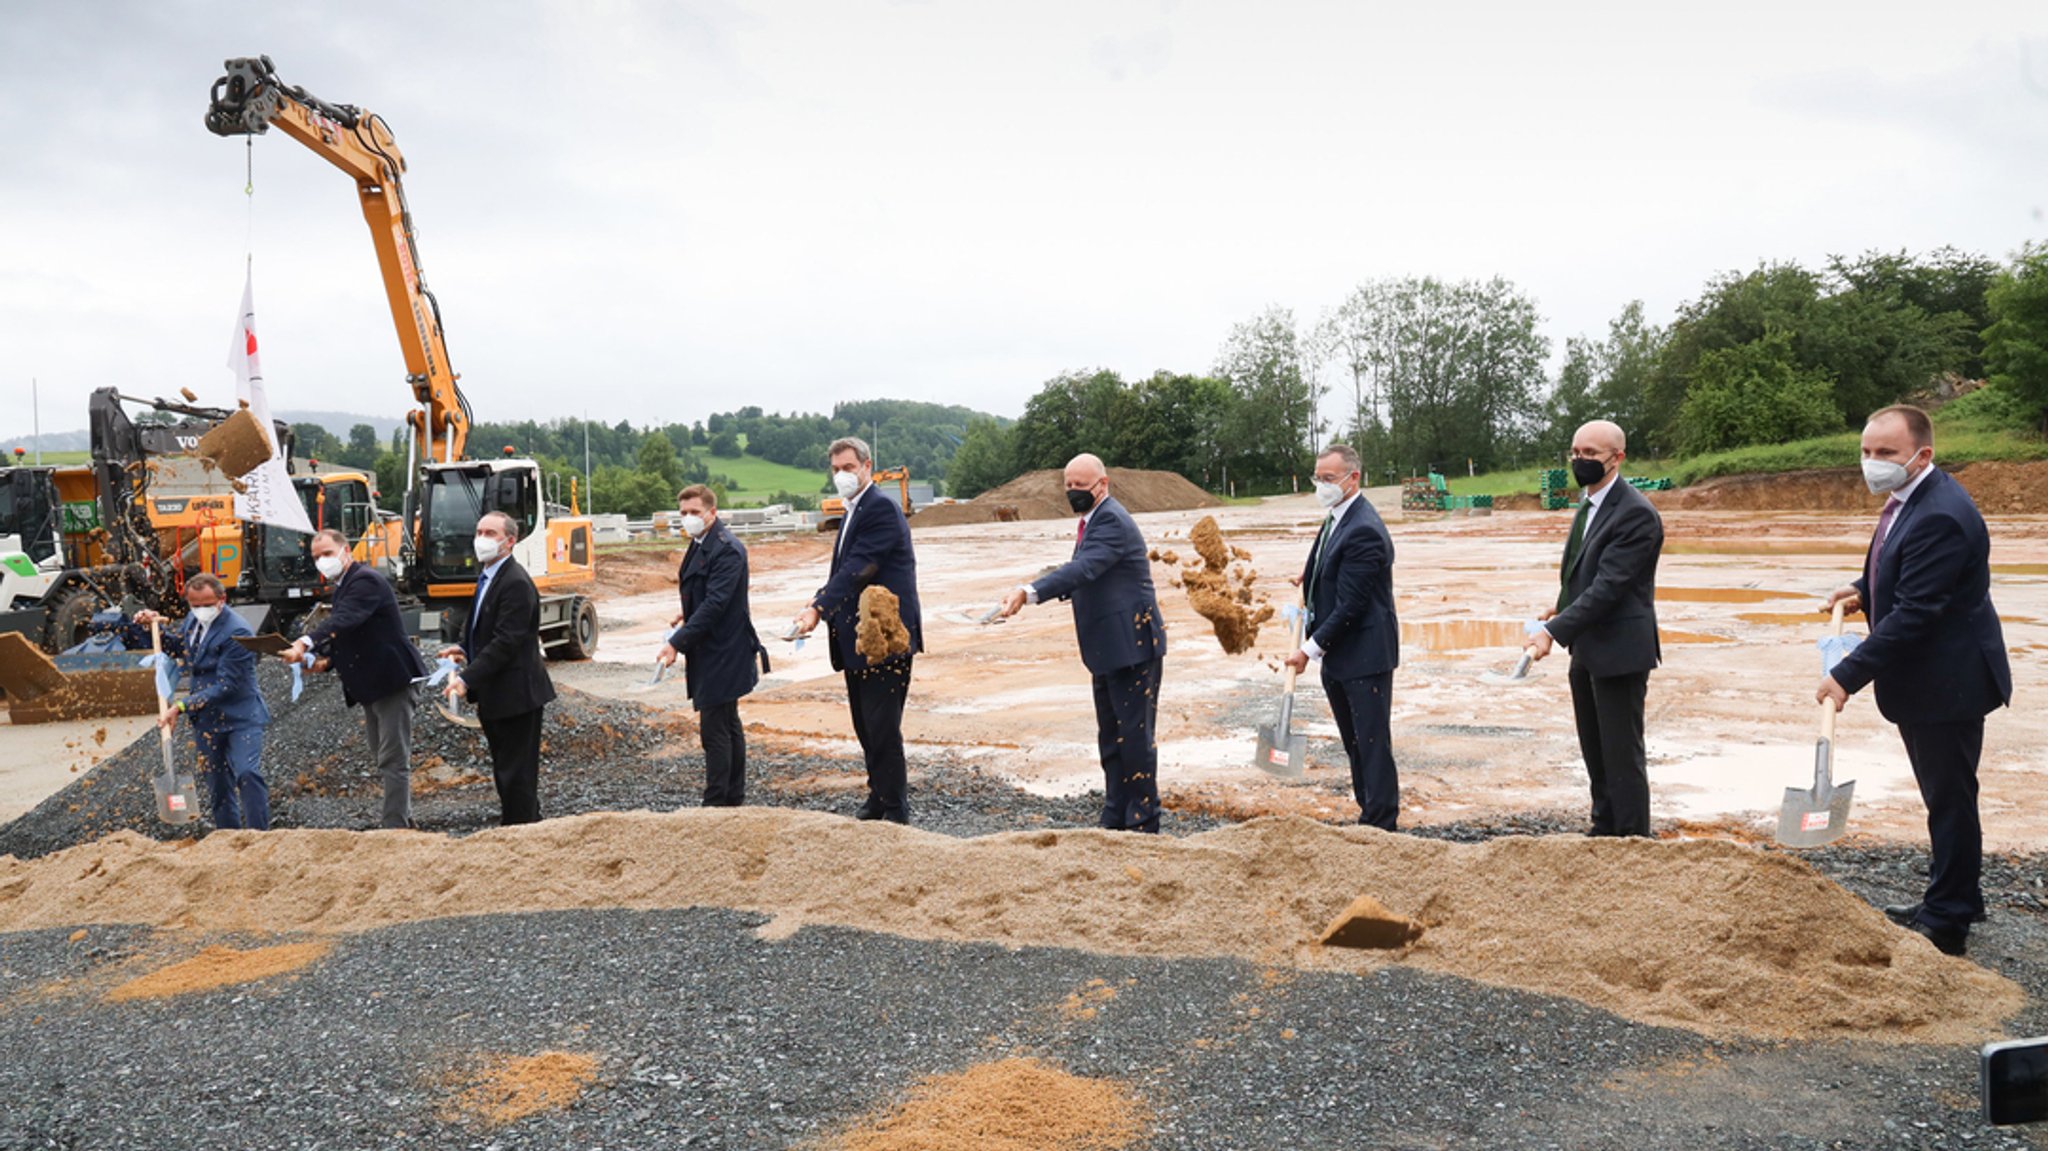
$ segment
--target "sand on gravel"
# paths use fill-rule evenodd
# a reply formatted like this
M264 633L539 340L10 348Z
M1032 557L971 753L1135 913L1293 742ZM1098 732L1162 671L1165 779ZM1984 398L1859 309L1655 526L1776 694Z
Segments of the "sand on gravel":
M1036 1058L1006 1058L927 1078L913 1087L902 1102L816 1145L822 1151L1114 1151L1133 1145L1145 1133L1147 1113L1130 1085L1119 1080L1081 1077Z
M590 908L657 909L712 906L769 913L764 939L821 923L931 940L1071 948L1107 954L1236 958L1268 966L1367 973L1395 964L1578 1000L1630 1018L1717 1036L1979 1043L2024 1002L2018 986L1965 960L1944 956L1799 860L1725 842L1512 837L1470 845L1273 817L1177 840L1084 831L1015 832L969 840L797 810L748 809L593 814L483 832L459 841L424 834L327 831L218 832L184 849L123 832L31 862L0 856L0 932L117 922L227 932L355 932L427 918ZM1362 893L1424 927L1415 945L1400 954L1319 947L1315 937Z
M485 1127L499 1127L541 1112L568 1108L596 1078L599 1061L589 1054L549 1051L526 1057L494 1056L483 1059L475 1069L448 1076L453 1095L442 1109L443 1116L452 1122L466 1122Z
M206 947L193 957L157 969L131 979L113 988L105 997L109 1002L165 998L254 982L303 969L326 955L333 945L327 939L241 950L219 945Z

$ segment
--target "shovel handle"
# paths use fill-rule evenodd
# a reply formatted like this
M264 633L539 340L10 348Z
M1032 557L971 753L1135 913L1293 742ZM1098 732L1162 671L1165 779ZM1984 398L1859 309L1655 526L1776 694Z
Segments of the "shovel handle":
M1832 701L1824 700L1819 704L1821 711L1821 739L1832 741L1837 720L1838 712ZM1837 599L1833 605L1831 619L1831 634L1838 637L1843 633L1846 599Z
M1843 598L1835 601L1832 610L1831 622L1832 634L1837 636L1841 635L1844 629L1845 610L1847 599Z

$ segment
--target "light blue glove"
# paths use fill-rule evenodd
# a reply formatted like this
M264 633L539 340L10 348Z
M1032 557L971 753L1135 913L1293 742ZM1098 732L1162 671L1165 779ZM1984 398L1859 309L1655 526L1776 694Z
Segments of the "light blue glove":
M1860 644L1862 637L1855 634L1843 634L1823 637L1816 642L1820 651L1823 676L1829 676L1837 664Z
M413 682L420 683L429 688L437 688L456 672L456 663L451 657L440 657L436 662L434 668L427 676L416 678Z
M304 689L304 672L311 668L317 657L310 650L302 656L300 661L291 664L292 684L290 695L290 701L296 703L300 698Z
M1525 637L1533 637L1546 631L1543 622L1535 619L1530 619L1523 622L1524 633Z
M165 654L153 652L141 658L137 666L154 669L158 699L168 701L171 697L181 676L175 661Z

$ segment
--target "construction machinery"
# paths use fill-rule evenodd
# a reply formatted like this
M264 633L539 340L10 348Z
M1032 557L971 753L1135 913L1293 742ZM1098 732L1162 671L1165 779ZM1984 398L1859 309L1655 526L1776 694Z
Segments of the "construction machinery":
M910 480L910 470L906 466L872 472L872 483L879 484L894 480L899 484L901 506L906 518L914 512L909 486ZM821 502L817 528L819 532L837 531L845 514L844 501L835 496L827 498Z
M427 285L403 182L406 164L387 122L373 111L329 102L280 81L268 56L230 59L212 88L205 124L215 135L260 136L274 126L354 179L375 248L415 407L406 416L412 433L405 500L400 517L399 587L408 597L408 620L417 631L451 633L473 597L479 565L473 551L474 528L481 514L494 510L512 516L520 532L513 554L541 591L541 644L551 657L584 658L596 648L598 630L595 606L580 590L594 583L594 530L588 517L562 515L543 498L542 474L535 460L521 458L470 460L465 451L474 416L450 362L437 300Z

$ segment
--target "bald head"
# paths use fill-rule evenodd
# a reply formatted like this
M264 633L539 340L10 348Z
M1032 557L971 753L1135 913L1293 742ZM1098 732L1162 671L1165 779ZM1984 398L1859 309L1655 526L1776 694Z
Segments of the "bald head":
M1573 453L1578 455L1581 445L1597 448L1600 452L1620 454L1625 452L1626 444L1624 431L1616 424L1605 420L1595 420L1585 424L1576 431L1573 440Z
M1064 474L1067 488L1079 490L1093 487L1096 482L1106 477L1106 469L1100 458L1091 453L1083 453L1074 457L1066 466Z

